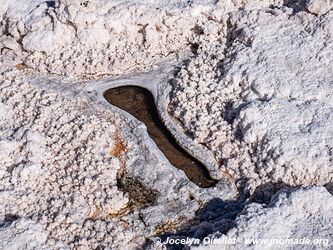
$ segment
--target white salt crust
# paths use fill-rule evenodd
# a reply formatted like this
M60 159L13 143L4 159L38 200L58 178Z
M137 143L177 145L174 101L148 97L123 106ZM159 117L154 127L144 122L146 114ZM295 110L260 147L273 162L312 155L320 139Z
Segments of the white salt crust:
M5 60L11 59L18 63L22 63L38 71L78 78L86 78L107 75L122 74L126 71L151 67L160 59L171 54L176 54L180 51L188 49L191 38L197 33L196 27L209 24L220 23L225 17L224 13L242 8L257 8L268 6L270 2L262 1L228 1L218 2L210 0L200 1L174 1L153 0L144 2L140 1L113 1L101 0L97 1L69 0L55 0L53 5L49 2L40 0L24 1L3 0L0 9L1 33L6 34L0 38L0 47Z
M232 179L251 192L261 185L278 182L294 185L324 184L332 181L332 103L332 76L330 68L332 61L332 2L320 0L307 1L301 10L283 7L283 1L146 1L54 1L23 1L3 0L0 6L0 201L0 249L93 249L99 247L110 249L127 249L143 245L150 236L173 230L194 218L195 212L213 198L228 199L235 197L235 192L226 185L204 191L188 181L184 174L169 164L148 137L143 125L114 108L97 100L95 93L87 93L83 83L75 83L67 78L98 78L108 75L112 76L150 68L162 59L192 49L193 54L175 77L170 97L169 114L182 121L180 126L195 143L204 147L215 156L214 177ZM321 186L279 194L268 207L258 204L250 204L236 220L236 227L226 234L237 237L312 236L332 237L332 197ZM123 172L141 182L145 187L158 193L155 203L144 208L131 204L129 193L121 190L117 184L117 173ZM122 141L126 148L119 156L114 150ZM285 224L286 218L293 218L294 225ZM263 227L263 220L269 226Z
M283 191L273 197L269 205L265 206L261 204L253 203L246 206L242 212L235 220L236 226L223 236L232 239L238 239L241 243L226 245L213 245L194 247L193 249L262 249L321 249L328 249L332 248L333 244L332 240L333 236L333 196L323 187L318 187L304 188L292 191ZM290 239L296 241L304 238L309 239L310 244L290 244L280 245L275 243L267 244L245 244L245 239ZM218 239L222 236L216 233L208 237ZM315 241L321 239L321 242Z
M171 165L160 152L148 136L145 127L139 122L104 103L97 100L95 95L86 93L83 85L31 75L21 75L22 71L14 70L3 73L0 83L0 96L2 116L0 123L1 138L0 149L0 200L0 244L5 248L49 249L68 248L92 249L101 246L110 249L143 245L147 238L163 230L172 229L192 219L199 208L214 197L233 198L237 193L222 183L217 187L210 189L201 189L187 179L184 173ZM156 198L152 203L143 207L134 200L129 192L118 186L121 172L156 193ZM136 195L141 195L139 189Z
M169 111L179 122L184 129L197 143L205 146L214 153L221 175L229 175L242 186L251 191L260 186L269 183L285 183L289 185L325 184L333 180L333 139L333 77L331 69L333 54L333 13L329 12L323 16L316 16L303 11L296 13L290 8L260 10L242 11L230 13L228 37L225 41L212 43L210 39L198 40L199 47L198 54L183 66L173 81L174 87L170 99Z

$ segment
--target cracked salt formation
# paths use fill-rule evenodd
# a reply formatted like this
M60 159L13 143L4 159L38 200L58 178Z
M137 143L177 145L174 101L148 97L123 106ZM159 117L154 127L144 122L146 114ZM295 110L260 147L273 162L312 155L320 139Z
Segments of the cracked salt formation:
M332 160L333 138L332 108L333 100L333 79L331 71L333 40L333 18L332 11L323 16L316 16L303 11L295 13L291 8L231 12L228 23L229 27L227 40L220 42L212 42L204 35L198 39L199 48L196 55L183 66L173 81L174 88L171 94L169 110L188 134L198 143L205 146L214 153L220 170L229 174L238 182L240 187L253 191L258 187L267 183L284 183L290 185L300 185L323 184L331 182L333 178Z
M20 76L21 71L15 70L3 74L0 86L1 114L7 114L0 121L1 140L0 147L0 199L3 201L0 206L0 236L1 246L8 248L12 246L24 246L28 248L37 245L39 249L62 248L74 248L89 249L101 246L115 248L144 244L146 238L165 228L173 228L193 218L196 209L216 195L231 198L236 194L224 187L203 191L188 180L184 174L165 161L147 144L144 132L136 121L123 116L85 95L77 95L83 91L82 86L68 83L66 88L57 81L31 75ZM34 242L25 241L24 235L28 235ZM40 234L34 234L37 229Z
M333 196L323 187L316 186L309 188L302 188L298 190L282 191L275 195L267 206L261 204L253 203L246 206L242 212L235 220L236 225L233 229L229 230L225 236L231 239L236 238L242 242L228 246L224 245L210 245L206 246L202 245L192 249L249 249L253 250L266 249L296 249L331 249L333 245L332 239L333 237ZM309 239L311 244L291 244L287 245L271 244L245 244L245 239L305 239ZM215 233L208 237L217 239L216 240L224 236L219 233ZM216 225L222 224L222 221L215 221Z
M210 209L209 204L215 200L227 201L236 197L234 190L220 181L215 188L201 189L189 181L182 171L175 169L152 143L144 127L120 111L100 101L95 88L90 93L85 88L101 82L75 82L68 78L95 79L105 76L126 75L136 70L152 70L164 59L185 54L178 59L187 59L173 81L173 89L169 92L171 74L159 71L147 75L143 85L148 87L154 78L164 77L163 98L171 97L157 107L164 118L168 116L164 103L169 103L169 114L182 121L177 129L169 118L167 126L196 157L214 155L215 159L208 164L210 173L215 179L222 179L229 174L239 186L256 193L258 188L266 192L265 186L281 182L291 185L332 184L332 32L332 2L324 0L298 1L109 1L103 0L91 1L67 0L47 1L2 0L0 7L0 204L0 248L77 249L150 247L147 241L150 237L175 231L187 224L193 232L197 229L192 223L199 210L206 209L207 213L198 226L198 235L219 235L217 231L224 227L225 209ZM234 228L224 233L231 236L250 237L332 237L331 196L322 187L300 188L279 193L269 205L240 201L247 208L231 223Z
M131 86L115 87L107 91L104 96L110 103L126 111L142 122L147 126L147 131L159 148L172 164L176 167L183 170L189 178L192 181L201 187L213 187L217 182L211 178L204 165L184 151L177 143L161 121L157 112L154 99L152 95L149 91L139 87Z
M25 1L2 0L0 8L1 33L6 34L0 38L0 48L9 65L21 63L39 72L48 73L76 78L94 78L103 76L128 73L134 70L150 68L160 60L170 55L177 55L178 51L189 50L188 45L196 34L195 30L196 26L224 24L225 13L235 11L239 8L258 8L267 6L271 4L279 4L279 1L268 2L264 1L230 1L223 3L212 0L174 1L155 0L146 2L136 1L117 1L100 0L96 1L66 0L57 0L51 5L46 1L39 0Z

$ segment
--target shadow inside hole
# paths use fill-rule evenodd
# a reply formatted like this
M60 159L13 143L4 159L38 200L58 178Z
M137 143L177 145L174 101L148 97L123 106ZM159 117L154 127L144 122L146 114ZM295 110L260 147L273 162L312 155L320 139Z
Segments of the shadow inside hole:
M333 182L331 182L325 185L325 186L329 193L331 193L333 196Z
M45 1L46 4L48 8L54 8L56 3L54 2L56 1Z
M110 89L105 92L104 96L109 103L129 113L146 125L149 136L153 139L156 144L172 165L184 171L188 178L197 185L204 188L216 186L217 181L211 178L208 171L204 165L190 155L178 145L171 134L160 119L157 110L153 96L147 89L135 86L123 86Z
M6 214L4 220L5 221L0 222L0 228L4 228L10 226L12 223L20 218L19 216L12 214Z
M235 200L223 200L219 198L213 198L211 200L195 213L195 218L186 223L174 231L166 232L155 236L160 238L161 242L166 243L165 248L169 250L185 250L192 249L188 244L193 244L190 246L196 246L205 242L205 240L214 235L215 239L223 236L221 235L227 235L228 231L237 226L236 219L244 210L245 206L254 202L261 204L266 208L273 201L278 193L282 191L289 192L295 188L283 183L271 183L259 186L251 196L248 192L241 191L239 197ZM155 244L151 239L147 239L142 248L145 249L154 249ZM187 243L173 244L169 244L171 238L174 240L179 239ZM187 239L194 239L197 241L187 241Z
M191 246L197 246L202 243L207 236L214 233L220 235L225 234L232 228L236 226L235 220L236 218L244 208L244 200L242 199L237 200L233 201L224 201L219 198L213 198L201 209L197 211L194 219L179 229L175 232L167 232L162 234L158 236L165 245L166 249L171 250L186 250L191 248L188 244L189 242L185 244L167 244L172 241L169 239L181 239L185 240L188 239L192 239ZM151 249L155 245L151 240L147 240L143 246L143 249Z

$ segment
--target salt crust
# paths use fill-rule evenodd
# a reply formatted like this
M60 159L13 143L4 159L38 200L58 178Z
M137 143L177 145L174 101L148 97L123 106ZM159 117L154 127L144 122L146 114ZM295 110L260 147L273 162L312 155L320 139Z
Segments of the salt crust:
M328 249L332 248L333 226L333 196L323 187L314 187L306 188L290 191L282 191L273 197L269 205L265 206L261 204L253 203L246 206L241 214L235 220L236 226L223 236L232 239L236 239L242 242L235 245L212 245L195 247L194 249L262 249ZM289 244L283 245L275 244L245 244L245 239L290 239L299 240L304 238L309 239L311 244ZM320 244L314 244L314 239L321 239L327 241ZM208 236L217 239L221 239L218 233Z
M244 188L253 192L257 187L270 183L284 183L290 185L324 184L332 181L333 122L332 118L333 90L333 80L331 68L333 53L333 13L329 12L322 16L316 16L303 11L295 13L293 9L284 7L275 9L240 11L232 13L228 21L229 29L225 32L229 36L224 40L212 39L212 31L198 38L198 53L183 66L173 81L174 87L170 100L169 110L188 134L199 144L204 145L215 154L221 173L228 173Z
M139 245L159 227L164 231L192 218L200 203L209 199L189 183L182 174L168 167L144 148L145 143L132 134L137 125L126 125L116 112L108 112L104 106L90 106L87 98L75 92L49 89L52 81L43 79L44 88L21 75L23 71L11 70L13 66L74 78L99 77L105 74L114 75L149 67L165 56L191 48L196 55L187 62L176 77L170 108L175 117L184 116L182 127L198 143L203 144L214 153L222 171L227 172L237 180L247 179L245 186L251 190L266 183L282 181L292 185L324 184L332 180L332 78L330 71L332 52L332 24L331 1L307 1L307 13L303 11L296 13L290 8L282 8L282 1L221 2L197 1L192 3L155 1L148 3L113 1L54 1L19 1L3 0L0 9L1 90L0 151L1 221L1 248L70 248L91 249L101 245L112 249ZM300 189L290 195L282 194L267 209L258 204L251 204L236 220L238 226L227 234L242 237L261 234L268 236L287 232L295 236L304 234L304 228L312 228L311 233L325 234L325 230L316 228L316 224L332 225L331 196L321 187ZM152 188L160 188L161 197L155 205L118 218L128 208L129 196L117 187L117 171L123 167L122 160L109 154L116 144L119 126L127 141L129 150L125 155L126 168L132 175L141 176L146 185L153 178ZM269 219L282 212L281 218L296 218L299 214L311 216L296 224L295 230L288 231L282 223L275 223ZM258 223L250 224L265 219L278 228L278 233L258 228ZM150 177L144 167L154 169L152 165L159 166ZM191 201L193 191L196 202Z
M100 246L112 249L142 245L148 237L165 230L170 230L193 219L197 210L214 197L232 198L237 194L223 185L210 189L201 189L187 179L184 173L172 166L150 142L144 126L139 122L125 116L108 104L104 105L85 93L82 85L63 80L46 78L35 73L25 74L18 70L4 72L0 81L1 118L0 123L0 201L0 243L5 248L30 248L49 249L70 248L91 249ZM139 198L141 191L119 185L121 178L131 179L138 188L146 187L147 193L155 193L155 199L147 205L144 201L145 197Z
M83 237L79 244L93 245L95 240L89 241L91 226L104 229L95 231L96 237L105 237L106 233L114 227L114 223L107 223L100 221L84 221L98 209L101 218L118 211L126 206L128 199L116 186L116 177L117 171L121 166L119 160L110 154L115 141L117 119L100 108L89 108L87 100L61 95L54 91L44 91L33 86L28 81L16 76L21 72L16 71L4 74L5 78L1 80L1 109L8 112L1 112L2 119L0 125L1 130L0 159L1 172L0 182L1 212L2 216L14 216L22 219L13 222L9 229L3 229L2 233L9 234L7 231L20 226L27 238L18 233L15 241L25 240L27 242L16 243L31 246L30 237L34 237L48 246L67 243L68 247L78 233ZM6 242L11 246L12 240Z
M6 35L0 37L0 48L5 59L11 59L18 63L22 63L40 72L45 72L79 78L95 77L99 75L107 75L122 74L131 70L151 67L160 59L171 54L176 54L180 51L188 49L191 39L197 32L196 28L208 24L220 23L225 17L224 13L242 8L258 8L268 6L270 2L262 1L226 1L216 3L212 0L198 1L173 1L155 0L143 2L139 1L109 1L105 0L93 1L69 0L43 1L39 0L25 1L3 0L0 9L1 33Z

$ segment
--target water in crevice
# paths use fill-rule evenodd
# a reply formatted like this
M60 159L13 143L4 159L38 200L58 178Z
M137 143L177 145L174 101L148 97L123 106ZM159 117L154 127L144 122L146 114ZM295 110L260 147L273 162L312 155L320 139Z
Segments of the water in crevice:
M105 92L104 96L109 103L129 113L146 125L149 136L152 138L158 147L170 162L174 166L184 171L189 179L200 187L211 187L215 185L217 181L211 178L208 171L204 165L189 154L178 145L159 117L152 94L148 90L141 87L131 86L123 86L110 89Z

